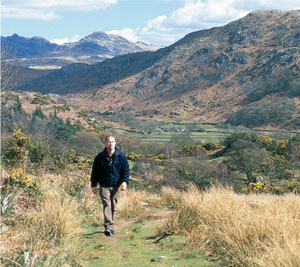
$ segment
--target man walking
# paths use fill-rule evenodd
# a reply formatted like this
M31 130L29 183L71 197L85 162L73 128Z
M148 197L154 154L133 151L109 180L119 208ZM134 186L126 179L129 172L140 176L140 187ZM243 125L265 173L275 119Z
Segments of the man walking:
M97 155L94 161L92 169L91 178L91 183L92 191L95 195L97 192L97 184L100 183L100 194L102 201L103 207L104 219L105 235L109 236L115 233L114 228L114 217L116 209L118 195L119 189L125 191L129 182L129 167L127 159L125 155L120 151L116 147L116 142L114 136L106 136L105 139L105 149Z

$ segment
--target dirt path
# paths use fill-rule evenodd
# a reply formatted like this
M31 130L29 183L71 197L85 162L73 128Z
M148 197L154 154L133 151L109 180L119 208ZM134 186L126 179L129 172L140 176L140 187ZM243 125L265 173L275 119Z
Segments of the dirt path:
M186 242L184 237L172 235L160 240L157 234L157 228L162 226L164 221L170 212L165 210L146 207L147 219L140 221L133 221L117 220L115 227L116 234L108 237L104 235L103 226L98 224L93 224L88 226L82 240L86 246L86 261L84 266L97 266L110 267L135 266L139 267L150 266L217 266L206 261L201 256L186 257L183 252Z

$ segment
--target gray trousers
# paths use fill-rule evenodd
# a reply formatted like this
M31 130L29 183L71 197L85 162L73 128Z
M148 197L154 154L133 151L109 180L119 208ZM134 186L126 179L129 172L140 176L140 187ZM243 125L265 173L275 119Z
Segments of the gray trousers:
M104 226L107 227L113 227L114 223L114 215L115 215L119 192L119 187L106 187L100 186L100 194L103 206L104 222Z

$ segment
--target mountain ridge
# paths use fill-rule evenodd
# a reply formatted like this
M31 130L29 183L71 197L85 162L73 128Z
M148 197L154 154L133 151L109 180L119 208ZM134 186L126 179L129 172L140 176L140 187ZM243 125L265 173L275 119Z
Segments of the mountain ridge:
M150 51L156 50L161 47L139 42L134 43L129 41L123 37L112 34L107 34L103 32L94 32L76 42L65 43L61 45L53 43L42 37L33 37L29 38L20 36L16 33L11 36L5 37L1 36L1 40L2 54L6 48L13 57L14 57L15 63L23 67L30 67L32 68L46 66L55 66L59 68L68 64L75 63L80 63L93 64L115 56L120 55L137 52Z
M62 88L61 92L56 93L65 94L65 99L83 108L88 107L96 112L104 114L110 113L127 112L133 115L147 118L152 117L158 120L166 120L178 122L223 122L228 120L230 114L239 110L243 107L248 94L254 90L258 90L267 81L276 77L289 77L293 79L299 77L300 65L300 11L274 11L257 11L250 13L245 17L222 26L191 33L172 45L154 52L148 52L144 54L138 53L134 54L139 60L128 60L132 55L120 56L92 66L89 72L89 76L83 75L79 77L71 73L68 79L76 81L76 88L71 86L66 90L62 87L68 82L62 79L53 84L53 79L46 75L40 80L27 84L27 89L41 90L45 93ZM103 82L102 78L97 81L95 77L99 77L99 72L108 66L120 73L128 69L133 70L124 75L120 74ZM292 98L295 104L294 119L300 116L299 95ZM272 97L265 96L268 101L277 96L273 93ZM125 65L121 60L128 61ZM94 83L86 84L94 80ZM39 86L46 84L43 88Z

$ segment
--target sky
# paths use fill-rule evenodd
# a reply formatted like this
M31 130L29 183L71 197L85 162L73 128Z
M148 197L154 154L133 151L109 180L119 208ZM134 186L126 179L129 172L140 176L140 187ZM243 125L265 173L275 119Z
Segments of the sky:
M142 41L150 44L166 46L175 42L191 32L223 25L240 18L255 10L300 10L300 0L176 0L1 0L1 36L10 36L15 33L21 36L29 37L39 36L58 44L77 41L94 32L98 31L120 35L133 42Z

